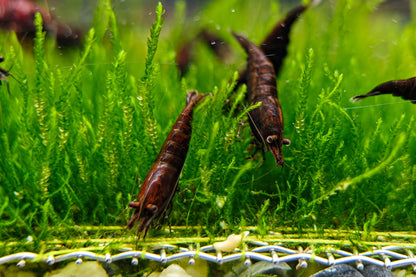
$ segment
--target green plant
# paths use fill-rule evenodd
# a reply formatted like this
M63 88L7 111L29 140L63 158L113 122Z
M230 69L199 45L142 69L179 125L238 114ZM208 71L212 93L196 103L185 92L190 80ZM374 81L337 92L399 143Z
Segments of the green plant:
M21 82L10 80L10 95L5 85L0 87L0 240L19 240L31 235L36 243L56 237L70 239L72 225L125 225L130 213L119 216L138 192L138 181L143 180L173 123L184 106L187 89L196 89L202 93L212 93L195 111L191 144L179 184L182 193L173 199L169 222L174 225L203 227L203 234L211 237L230 232L239 232L251 225L257 225L258 234L265 235L270 227L294 227L301 233L308 228L334 228L370 231L376 230L413 230L416 222L415 199L416 153L415 106L409 103L384 104L396 101L389 96L375 97L352 105L348 98L366 91L382 81L410 77L415 67L413 40L414 21L386 24L389 14L381 14L375 9L380 1L339 0L334 6L324 3L307 11L292 31L289 52L277 82L279 96L283 111L285 136L293 142L282 150L286 163L282 169L275 167L273 157L267 152L265 164L260 168L261 159L250 159L249 147L252 139L247 123L241 127L241 119L247 119L247 112L254 107L244 106L245 85L233 92L238 70L244 66L245 55L237 45L228 29L244 34L257 43L290 8L271 1L262 1L261 5L244 5L251 1L212 0L200 14L201 21L184 20L185 6L183 1L175 5L176 15L169 25L164 25L162 4L157 5L155 22L151 28L147 45L139 45L135 39L148 36L143 30L119 26L109 0L101 0L97 6L93 26L86 36L83 48L70 50L61 57L52 40L43 34L40 15L36 17L37 30L33 51L21 47L13 33L3 33L0 44L7 63L14 64L12 72ZM200 43L195 46L195 58L186 77L179 79L174 57L182 33L192 34L205 27L217 29L235 52L232 65L214 58L210 50ZM250 23L249 17L259 19L255 26ZM228 111L225 106L228 98L232 100Z

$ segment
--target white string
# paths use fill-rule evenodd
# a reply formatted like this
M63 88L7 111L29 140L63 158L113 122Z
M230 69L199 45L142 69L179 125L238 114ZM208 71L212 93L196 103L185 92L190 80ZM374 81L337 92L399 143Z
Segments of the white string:
M398 102L393 102L378 104L363 106L351 107L347 107L343 109L345 110L360 109L365 108L381 106L388 105L397 104L408 103L412 103L408 101L400 101Z

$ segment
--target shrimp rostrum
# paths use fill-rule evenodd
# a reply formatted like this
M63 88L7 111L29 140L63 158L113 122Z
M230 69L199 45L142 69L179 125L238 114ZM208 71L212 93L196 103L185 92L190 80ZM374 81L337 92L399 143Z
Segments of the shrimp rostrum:
M186 106L181 113L173 126L164 143L156 159L147 174L141 186L137 200L130 202L128 206L135 209L133 215L127 225L127 229L132 229L137 221L139 221L138 234L144 232L143 238L145 237L150 224L156 219L160 219L164 216L169 205L177 189L178 182L187 154L191 137L191 125L193 110L196 104L206 96L199 94L195 91L190 91L187 95L187 102Z

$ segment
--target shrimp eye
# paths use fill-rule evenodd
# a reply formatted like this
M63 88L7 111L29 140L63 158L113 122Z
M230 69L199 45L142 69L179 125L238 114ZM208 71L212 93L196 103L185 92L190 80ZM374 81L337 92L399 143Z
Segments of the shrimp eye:
M129 202L128 206L132 208L139 208L140 206L140 202L136 201L131 201L133 202Z
M157 206L152 204L148 204L147 206L146 204L146 209L154 213L158 210L158 207Z
M270 135L272 136L268 136L266 139L267 143L271 144L272 142L277 140L277 135Z

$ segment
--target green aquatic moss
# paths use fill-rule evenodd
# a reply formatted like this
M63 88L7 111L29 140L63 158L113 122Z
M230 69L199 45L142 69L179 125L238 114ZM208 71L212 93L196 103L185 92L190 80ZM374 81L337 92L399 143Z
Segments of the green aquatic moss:
M18 82L9 76L10 94L4 84L0 89L0 237L2 241L26 239L30 235L36 243L54 238L68 239L72 236L69 225L124 226L131 213L125 209L138 193L140 185L155 158L173 123L185 105L186 91L192 89L211 94L195 109L191 144L179 184L180 190L172 201L169 224L200 228L200 235L210 237L243 230L248 226L257 226L257 234L263 236L275 228L294 227L300 234L309 228L320 230L328 228L370 232L377 230L415 230L416 132L414 128L416 105L388 96L373 97L354 104L348 101L353 96L364 93L383 81L413 77L416 64L413 43L414 19L392 21L393 15L378 10L379 1L340 0L327 1L306 11L292 29L289 53L276 82L284 118L284 134L293 143L283 149L286 165L279 169L268 152L263 167L261 154L251 157L250 146L252 139L246 113L253 108L244 104L245 85L233 92L238 70L245 65L245 56L231 35L230 30L243 34L258 44L291 7L272 1L246 5L246 1L212 0L195 16L184 18L186 7L184 1L168 7L156 4L154 25L144 28L120 27L117 21L118 11L112 9L110 1L98 1L93 25L85 37L82 48L60 52L51 38L45 37L40 16L35 19L37 30L33 48L23 48L12 33L3 33L0 42L6 70L13 63L11 72ZM182 36L191 39L202 27L217 31L232 48L233 53L228 62L219 61L203 44L195 44L194 59L187 74L181 80L175 64L175 52L184 42ZM164 25L164 17L171 21Z

